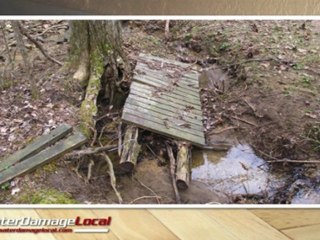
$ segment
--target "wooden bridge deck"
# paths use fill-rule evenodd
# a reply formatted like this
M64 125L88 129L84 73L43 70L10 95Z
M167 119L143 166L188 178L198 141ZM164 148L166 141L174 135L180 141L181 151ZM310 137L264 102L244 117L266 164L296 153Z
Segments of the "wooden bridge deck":
M126 101L123 112L122 119L125 122L134 124L142 128L168 136L176 139L185 140L195 145L205 145L205 139L203 127L198 78L199 74L191 65L147 55L141 54L138 60L130 90L130 94Z

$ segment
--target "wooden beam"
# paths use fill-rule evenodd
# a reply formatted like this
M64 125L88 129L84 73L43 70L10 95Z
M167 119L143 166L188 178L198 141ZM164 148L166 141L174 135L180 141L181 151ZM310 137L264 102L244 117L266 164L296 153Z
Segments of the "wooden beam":
M176 184L179 190L184 190L188 189L190 181L191 173L191 166L190 162L191 158L190 152L190 144L186 142L179 142L178 145L177 161L176 180Z
M0 172L17 163L27 158L36 154L44 149L48 146L55 143L56 142L64 137L72 131L72 127L70 125L66 124L62 124L55 129L53 130L49 133L45 135L43 135L37 138L30 144L24 148L14 153L6 158L0 162Z
M16 177L33 170L37 167L41 166L62 156L66 153L76 148L85 143L87 139L83 134L79 132L75 132L75 133L45 150L23 161L18 163L15 165L10 167L2 172L0 176L0 185Z

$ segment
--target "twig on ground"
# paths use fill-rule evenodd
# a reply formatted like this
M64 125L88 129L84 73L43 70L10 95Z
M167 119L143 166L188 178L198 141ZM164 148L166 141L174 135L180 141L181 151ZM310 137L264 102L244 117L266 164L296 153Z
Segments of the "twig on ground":
M114 171L112 162L108 155L104 153L102 154L100 154L105 160L107 163L109 168L110 182L113 189L118 199L120 205L121 204L123 203L123 200L119 191L117 190L116 185L116 179Z
M254 149L263 155L273 160L269 160L265 162L270 163L298 163L296 164L302 163L315 164L319 164L320 162L320 160L316 160L312 159L308 160L303 159L301 160L294 160L285 158L281 159L276 158L272 156L257 149Z
M242 98L242 99L251 109L255 114L256 110L254 106L245 98Z
M138 179L137 178L133 178L138 182L139 182L139 184L147 189L154 194L155 197L157 197L157 200L158 204L161 204L161 202L162 201L158 200L162 198L156 194L151 188L147 186Z
M86 181L89 182L91 178L92 174L92 167L94 166L94 162L91 158L90 161L88 165L88 170L87 177Z
M170 20L166 20L165 25L165 38L168 39L169 37L170 30L169 26L170 24Z
M139 200L150 198L156 198L158 201L159 197L161 200L161 197L157 196L141 196L143 197L139 197L130 202L129 204L133 204L135 202Z
M258 127L256 124L244 119L242 119L236 116L230 116L230 118L240 121L247 124L251 125L255 127Z
M172 181L172 183L176 199L176 201L179 205L181 203L181 199L176 183L175 171L176 165L176 161L174 156L173 153L171 146L167 143L166 144L167 152L169 156L170 160L170 170Z
M229 126L231 127L227 127L220 130L214 131L213 130L208 133L207 134L207 135L218 134L222 133L226 131L239 128L238 126L234 127L236 126Z
M118 156L121 157L122 151L122 122L120 122L118 128Z

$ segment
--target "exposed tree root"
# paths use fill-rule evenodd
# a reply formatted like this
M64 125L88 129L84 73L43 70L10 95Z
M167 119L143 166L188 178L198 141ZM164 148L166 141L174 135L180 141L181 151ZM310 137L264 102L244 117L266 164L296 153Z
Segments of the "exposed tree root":
M102 154L100 154L105 160L107 163L109 168L110 182L113 189L118 199L119 204L122 204L123 202L123 200L119 191L117 190L116 185L116 179L114 171L112 162L108 155L104 153Z

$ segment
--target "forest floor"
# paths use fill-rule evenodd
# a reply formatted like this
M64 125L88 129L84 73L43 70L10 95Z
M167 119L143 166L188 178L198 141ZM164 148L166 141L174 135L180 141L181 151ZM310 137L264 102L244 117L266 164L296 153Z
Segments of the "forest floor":
M186 192L181 192L183 203L207 203L211 202L228 203L291 203L291 199L297 192L299 188L316 191L320 181L319 164L299 163L299 161L320 160L320 72L318 68L320 61L320 23L313 21L170 21L170 33L167 39L164 33L164 21L124 21L123 26L123 38L126 51L133 65L138 54L142 52L162 57L196 64L200 68L212 68L216 77L203 80L201 93L207 138L209 144L218 141L230 144L249 144L261 158L270 161L269 166L272 171L280 171L288 175L286 182L273 196L227 196L209 190L202 182L194 181ZM16 52L13 68L9 68L6 49L0 49L0 68L2 73L0 81L0 158L25 146L37 136L47 132L63 122L76 126L79 122L77 117L84 91L72 81L73 68L67 64L62 67L47 60L31 43L26 43L33 68L33 76L40 90L40 95L36 100L32 98L29 85L22 64L22 57ZM79 171L75 171L76 163L59 160L1 186L0 193L0 202L5 203L117 203L117 199L109 183L106 163L96 161L90 182L85 181L87 168L83 167ZM135 174L117 177L118 189L126 203L175 203L168 165L158 166L154 155L144 146ZM67 22L59 21L26 21L24 24L33 37L42 43L51 56L64 63L69 61L69 46L66 40ZM15 52L14 36L10 23L6 22L6 33L12 53ZM153 135L155 142L161 141L160 136ZM117 157L113 156L116 168ZM298 159L298 163L289 161ZM0 44L4 46L3 37Z

